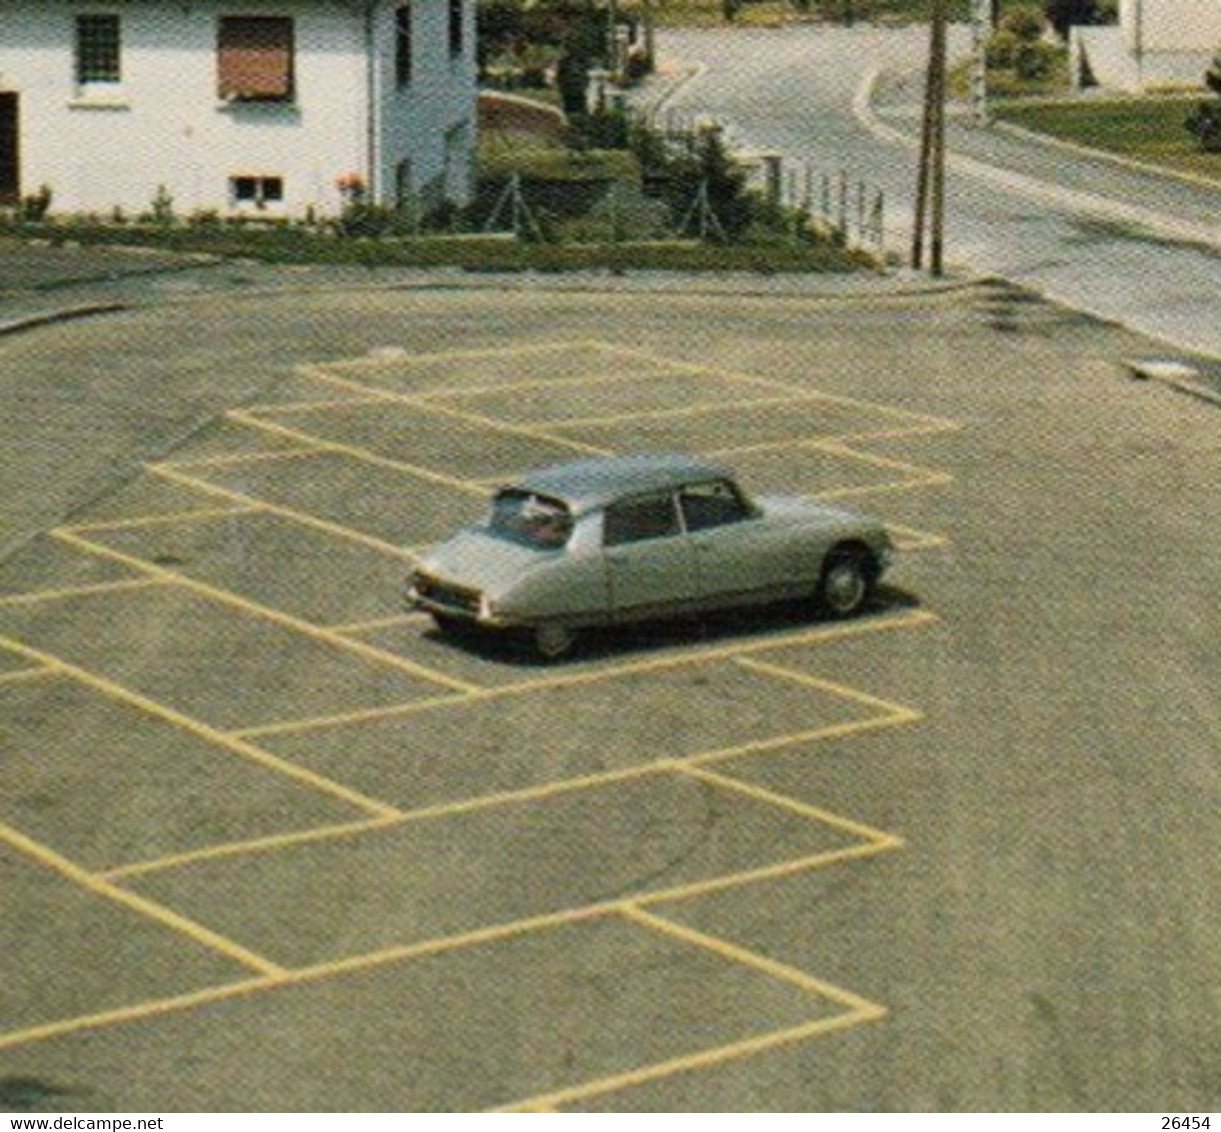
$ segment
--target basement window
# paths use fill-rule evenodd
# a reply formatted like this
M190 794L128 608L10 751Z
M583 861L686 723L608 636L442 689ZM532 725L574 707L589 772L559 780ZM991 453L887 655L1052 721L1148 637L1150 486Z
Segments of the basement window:
M230 201L232 206L239 210L261 210L282 205L284 200L284 182L281 176L239 175L230 178Z

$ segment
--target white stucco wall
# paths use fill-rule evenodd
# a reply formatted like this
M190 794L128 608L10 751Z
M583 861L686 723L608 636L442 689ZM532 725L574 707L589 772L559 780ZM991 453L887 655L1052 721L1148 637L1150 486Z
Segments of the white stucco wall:
M1221 50L1221 0L1120 0L1120 23L1128 49L1134 52L1162 53L1185 52L1195 54Z
M366 5L343 0L87 0L0 0L0 88L20 94L21 192L29 194L48 184L56 211L107 212L119 206L130 215L146 211L163 184L180 216L201 209L231 210L230 178L238 176L282 177L285 201L266 210L270 214L334 213L342 205L336 179L351 172L378 183L384 200L393 192L393 166L409 152L422 173L441 167L444 130L474 114L473 80L445 81L437 91L396 107L393 94L393 5L384 1L376 14L377 67L373 84L366 64ZM220 14L293 16L295 99L290 103L224 103L217 95L216 27ZM122 83L120 88L82 95L74 86L74 16L91 12L118 14L122 20ZM416 0L428 21L440 13L439 40L423 28L416 40L421 76L431 72L433 54L449 55L445 36L446 0ZM370 131L370 94L380 101L379 129Z

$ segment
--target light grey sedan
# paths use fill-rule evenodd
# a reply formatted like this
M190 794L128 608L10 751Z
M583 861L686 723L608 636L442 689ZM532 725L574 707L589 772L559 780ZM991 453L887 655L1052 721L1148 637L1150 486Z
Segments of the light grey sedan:
M802 598L812 599L831 617L847 617L863 608L893 555L893 544L881 523L854 511L785 495L748 498L725 467L693 458L674 456L629 456L588 460L539 470L496 492L488 518L429 550L407 582L408 607L427 611L445 632L470 628L528 633L538 653L550 660L570 652L582 629Z

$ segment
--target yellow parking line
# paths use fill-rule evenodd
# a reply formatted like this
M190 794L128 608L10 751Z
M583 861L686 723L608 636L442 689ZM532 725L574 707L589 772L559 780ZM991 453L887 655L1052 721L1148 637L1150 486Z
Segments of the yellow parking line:
M391 459L355 446L325 441L326 446L329 450L345 454L368 463L390 468L416 477L469 493L484 495L484 488L471 481L438 473L422 467ZM240 411L235 410L227 414L230 418L268 432L292 439L313 443L326 440L313 435L257 418L242 416Z
M746 756L766 754L800 744L844 738L874 730L878 730L920 721L924 717L919 711L912 710L899 714L888 714L765 739L757 740L735 746L713 750L686 757L681 760L682 765L693 767L729 761Z
M302 635L373 662L457 691L468 692L478 690L476 686L351 639L327 631L290 615L250 601L231 592L200 582L185 575L136 557L61 531L53 531L52 536L102 557L107 557L172 582L177 586L221 604L290 629Z
M541 441L569 448L575 452L598 456L612 455L612 450L588 444L552 434L546 430L525 425L508 424L482 415L439 404L428 403L427 410L495 431Z
M839 683L751 657L736 658L736 663L742 667L781 679L799 683L880 711L889 716L908 718L915 714L913 710L904 705L876 697Z
M805 387L759 375L695 363L670 360L669 364L698 373L713 374L730 380L800 393L844 405L878 411L884 414L937 424L947 423L956 424L948 418L918 411L899 408L886 404L818 390L812 393ZM613 349L622 354L654 361L656 356L644 351L616 345Z
M124 686L44 652L9 638L0 637L0 645L59 674L64 675L110 698L134 707L144 714L161 720L261 766L293 779L365 811L382 817L399 815L398 810L297 765L277 757L249 743L218 730Z
M428 615L420 612L414 611L361 622L327 626L327 631L338 634L357 635L373 632L384 629L396 628L419 623L427 619Z
M564 389L588 385L600 385L653 379L667 375L666 370L674 369L674 376L685 376L680 368L666 363L656 365L652 370L642 370L638 367L631 370L617 371L569 377L538 378L472 386L453 386L421 391L411 394L425 402L448 397L457 398L474 398L490 394L515 393L541 389Z
M404 405L443 415L498 432L547 442L570 448L577 452L596 455L610 455L609 450L551 434L542 429L531 425L506 422L424 398L417 394L410 394L359 386L374 395L369 399L387 403ZM351 405L367 405L368 401L339 401L330 406L340 411ZM350 386L359 384L338 377L335 383Z
M676 769L681 774L731 792L739 793L779 808L786 809L822 824L831 826L851 835L887 848L897 848L903 844L901 838L864 824L848 819L782 794L728 775L707 770L701 767L681 764Z
M278 977L264 976L191 992L181 995L149 1001L88 1015L72 1017L8 1032L0 1032L0 1050L87 1030L100 1029L134 1021L139 1021L165 1014L212 1004L280 985Z
M409 715L459 704L474 703L541 691L575 687L668 669L732 659L754 653L832 641L871 633L925 625L937 621L936 615L923 610L913 610L891 617L834 623L788 636L766 638L719 647L701 648L600 668L558 674L489 687L470 684L458 689L463 695L432 697L403 704L324 716L270 723L233 732L247 738L297 732ZM810 736L804 733L792 741Z
M886 521L885 525L888 531L897 537L899 549L905 551L910 551L935 548L949 545L950 541L946 536L922 530L901 524Z
M268 462L299 459L318 456L333 450L330 444L318 442L310 444L302 443L292 448L273 449L242 453L238 452L208 457L186 458L170 458L157 461L158 465L184 469L219 467L227 467L238 464Z
M220 843L158 858L122 865L95 873L99 878L115 881L201 862L274 850L325 840L336 840L390 827L402 821L405 815L392 812L387 816L271 835L240 841Z
M834 850L829 850L799 858L742 870L671 888L641 894L631 898L631 902L640 906L677 902L726 890L778 879L853 860L868 858L902 846L902 841L896 839L872 840Z
M261 974L268 975L283 974L284 968L195 922L153 901L132 893L98 877L4 823L0 823L0 839L22 854L55 871L89 892L123 906L239 963Z
M828 1035L885 1017L887 1011L879 1007L867 1012L849 1012L741 1040L724 1046L670 1059L618 1074L560 1089L489 1110L494 1113L521 1113L537 1111L539 1106L557 1107L644 1085L683 1073L709 1068L769 1050Z
M620 911L628 919L642 926L712 953L781 981L789 983L817 997L829 1000L853 1012L881 1017L886 1013L884 1008L849 991L807 974L799 969L772 959L725 940L661 916L628 902Z
M80 524L64 525L57 529L71 533L85 534L103 531L117 531L163 525L225 518L252 513L261 509L257 505L246 502L239 503L235 502L227 507L200 508L187 511L142 516L128 519L103 520Z
M218 512L221 516L228 514L244 514L254 511L274 515L304 526L413 562L416 557L399 546L365 534L347 526L320 519L310 514L216 485L172 467L159 464L147 465L149 473L184 486L192 487L204 492L228 498L247 505L242 511Z
M142 589L165 584L162 580L145 577L111 582L60 588L7 596L0 599L0 607L24 605L91 595Z
M358 407L379 403L386 398L386 394L372 387L362 387L364 395L341 398L332 398L313 401L296 401L257 406L246 406L241 411L244 417L281 416L290 416L301 413L320 412Z
M575 687L668 669L732 659L754 653L825 642L872 633L929 624L937 620L935 615L923 610L914 610L892 617L835 623L788 636L767 638L720 647L702 648L604 667L535 678L490 687L471 684L458 689L462 695L432 697L403 704L259 725L233 732L247 738L284 734L404 716L450 706L505 698L521 694ZM810 737L805 732L792 741Z
M820 400L816 395L794 393L788 396L765 396L729 401L723 399L699 402L682 406L648 410L643 410L593 417L563 418L547 421L527 422L530 427L542 428L549 425L558 428L588 427L687 417L737 411L747 409L789 405L797 406L807 402Z

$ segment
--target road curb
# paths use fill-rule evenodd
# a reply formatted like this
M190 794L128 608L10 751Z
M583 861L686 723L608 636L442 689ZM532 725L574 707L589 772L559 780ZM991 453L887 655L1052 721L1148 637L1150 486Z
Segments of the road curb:
M111 301L78 305L57 310L37 312L33 314L10 319L0 319L0 336L9 336L46 326L78 320L104 314L115 313L131 309L132 304L118 301Z

